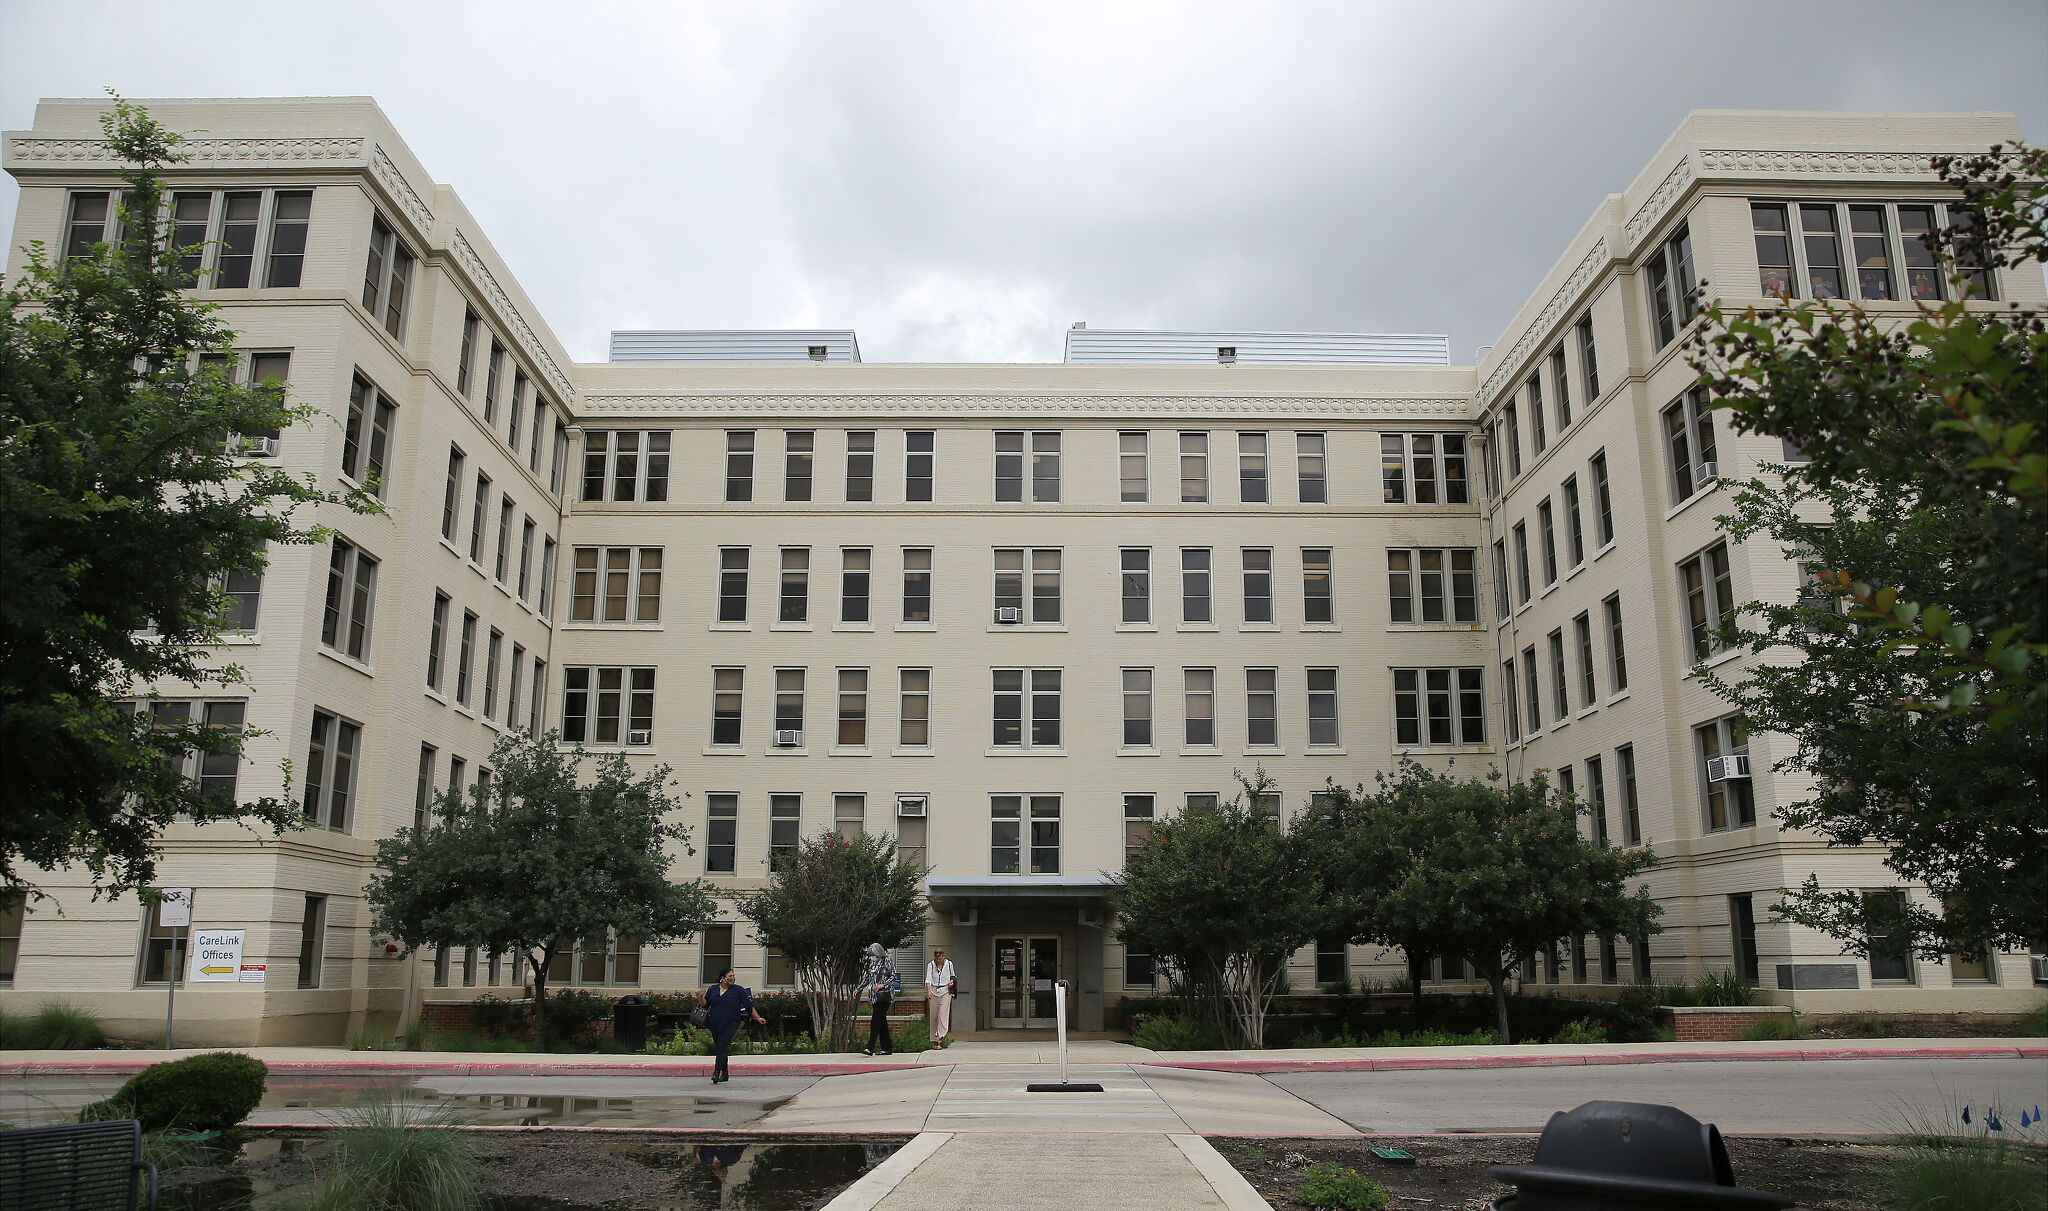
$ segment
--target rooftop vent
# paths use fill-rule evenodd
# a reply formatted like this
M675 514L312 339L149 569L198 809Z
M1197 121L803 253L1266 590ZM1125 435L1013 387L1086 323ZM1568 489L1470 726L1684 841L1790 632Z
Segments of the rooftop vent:
M1223 364L1234 364L1237 359L1237 348L1233 346L1218 346L1217 351L1217 360Z

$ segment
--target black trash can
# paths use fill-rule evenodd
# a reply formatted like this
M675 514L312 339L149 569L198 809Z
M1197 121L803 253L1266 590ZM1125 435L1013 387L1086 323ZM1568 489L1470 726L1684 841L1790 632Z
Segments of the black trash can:
M613 1020L613 1038L625 1050L637 1052L645 1049L647 1037L647 1026L650 1010L639 995L628 994L615 1001Z
M1490 1167L1489 1175L1515 1184L1519 1192L1496 1201L1496 1211L1664 1211L1742 1209L1753 1211L1793 1207L1794 1199L1778 1194L1736 1188L1724 1143L1715 1125L1702 1123L1672 1106L1595 1100L1568 1112L1554 1113L1540 1137L1532 1165Z

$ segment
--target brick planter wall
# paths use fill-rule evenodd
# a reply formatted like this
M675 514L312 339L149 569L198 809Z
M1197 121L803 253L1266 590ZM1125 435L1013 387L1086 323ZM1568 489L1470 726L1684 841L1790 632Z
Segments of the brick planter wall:
M1793 1013L1789 1007L1773 1005L1740 1006L1657 1007L1656 1012L1659 1022L1673 1027L1679 1042L1704 1041L1737 1041L1751 1028L1767 1018Z

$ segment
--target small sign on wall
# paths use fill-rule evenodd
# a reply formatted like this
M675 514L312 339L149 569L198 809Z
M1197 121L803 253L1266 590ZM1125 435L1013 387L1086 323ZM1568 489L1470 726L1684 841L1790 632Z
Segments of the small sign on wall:
M242 929L194 929L191 936L190 961L187 976L188 983L217 982L237 982L241 979L243 946L246 931Z
M267 973L267 964L260 964L242 963L239 967L239 982L252 983L263 983Z

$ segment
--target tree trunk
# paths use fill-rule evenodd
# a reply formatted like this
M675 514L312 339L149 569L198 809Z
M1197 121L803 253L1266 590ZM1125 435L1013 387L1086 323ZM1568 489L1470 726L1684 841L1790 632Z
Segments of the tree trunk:
M527 956L534 975L534 994L532 1017L536 1044L540 1052L547 1053L549 1049L549 1041L545 1008L547 968L551 960L551 948L546 948L537 959L529 949Z
M1505 990L1506 976L1505 969L1495 969L1487 973L1488 980L1493 989L1497 1012L1497 1018L1501 1042L1505 1044L1512 1043Z
M1412 946L1404 946L1411 997L1411 1031L1421 1030L1422 996L1423 973L1427 960L1421 956L1417 948Z

